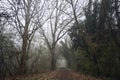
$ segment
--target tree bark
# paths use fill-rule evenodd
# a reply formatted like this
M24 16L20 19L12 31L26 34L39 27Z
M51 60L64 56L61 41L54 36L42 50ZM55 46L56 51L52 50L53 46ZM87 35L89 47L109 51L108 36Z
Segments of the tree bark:
M19 73L22 75L26 73L26 63L27 57L27 53L28 41L27 43L28 39L28 31L29 21L27 20L26 21L24 32L22 36L22 52L20 66ZM29 18L25 18L27 19L28 19Z
M20 72L19 70L20 74L25 74L26 72L26 59L27 51L26 53L27 45L27 41L26 36L23 36L23 40L22 49L21 61L20 66Z
M53 70L53 72L56 68L56 57L55 52L55 48L54 46L51 50L51 70Z

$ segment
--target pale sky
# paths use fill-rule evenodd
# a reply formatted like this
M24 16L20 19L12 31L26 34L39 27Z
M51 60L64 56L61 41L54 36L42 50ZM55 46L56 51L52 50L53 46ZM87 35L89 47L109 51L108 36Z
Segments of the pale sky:
M0 13L2 11L3 7L4 6L8 8L9 9L5 11L9 11L10 6L9 6L7 2L6 4L6 0L1 0L0 3ZM50 36L50 25L48 21L44 26L45 27L47 28L43 28L46 30L47 34L46 35L50 38L51 34ZM78 0L78 4L79 3L77 6L85 5L84 1L85 2L88 0ZM63 17L66 21L68 17L68 16L64 14L63 13ZM67 12L71 12L69 8L65 11ZM78 9L77 8L78 12L81 10L79 8ZM24 23L24 20L21 22ZM84 18L79 18L81 19L85 18L83 17ZM61 21L60 21L60 22L64 23ZM53 23L52 23L53 25L55 24ZM17 39L16 37L17 41L19 40ZM80 13L77 13L77 15L78 14ZM73 0L75 1L77 0ZM52 5L51 7L53 7ZM50 40L52 39L48 39ZM11 1L12 0L10 0L10 1ZM50 0L48 0L48 1L49 1ZM54 1L55 0L53 0L53 1ZM21 18L21 20L22 20L22 19ZM54 20L53 19L53 21L54 21ZM49 27L48 28L48 26L49 26ZM38 40L39 40L39 39L38 38ZM35 42L36 42L36 41L35 40ZM19 43L19 42L18 41L18 43Z

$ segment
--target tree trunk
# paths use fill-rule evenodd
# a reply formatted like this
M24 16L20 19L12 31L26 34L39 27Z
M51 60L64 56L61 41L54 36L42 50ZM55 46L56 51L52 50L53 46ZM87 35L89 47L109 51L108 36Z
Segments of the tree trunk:
M26 65L27 51L27 42L28 38L27 40L28 36L27 33L28 35L28 29L26 28L24 32L22 38L23 39L22 43L23 41L22 46L22 52L20 65L19 68L20 66L19 70L19 74L23 75L24 74L26 73Z
M23 39L22 52L21 60L20 67L20 72L19 70L20 74L25 74L26 70L26 48L27 44L26 46L26 40Z
M54 46L51 50L51 69L53 72L56 68L56 57L55 52L55 48Z

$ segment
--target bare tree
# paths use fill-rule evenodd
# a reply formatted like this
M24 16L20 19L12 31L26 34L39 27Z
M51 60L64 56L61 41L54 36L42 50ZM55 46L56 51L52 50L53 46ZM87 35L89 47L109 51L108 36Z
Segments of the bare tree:
M69 8L67 3L63 0L62 1L56 0L50 0L50 2L48 2L48 6L47 6L48 8L47 13L50 13L45 15L50 18L47 20L47 24L40 28L40 31L43 36L44 39L46 43L49 50L50 50L51 56L51 70L55 70L56 60L56 55L55 51L56 49L56 45L60 40L61 39L66 35L69 29L70 23L74 20L68 15L67 14L67 10L69 13L68 9L69 11L68 7ZM46 29L50 31L46 32Z
M7 0L9 4L12 7L10 8L12 12L13 10L14 12L14 16L11 20L10 24L16 29L19 34L20 38L22 39L21 54L20 62L19 67L19 73L21 74L25 74L27 69L26 66L27 57L30 46L30 44L33 38L35 33L38 29L41 26L38 26L38 17L39 19L39 20L43 18L44 14L44 7L45 1L39 0Z
M82 9L85 4L85 1L81 2L83 1L77 0L64 0L72 7L70 7L72 11L72 14L74 18L74 20L77 25L78 27L79 25L79 21L83 15L83 9ZM87 2L87 1L86 0L86 2Z

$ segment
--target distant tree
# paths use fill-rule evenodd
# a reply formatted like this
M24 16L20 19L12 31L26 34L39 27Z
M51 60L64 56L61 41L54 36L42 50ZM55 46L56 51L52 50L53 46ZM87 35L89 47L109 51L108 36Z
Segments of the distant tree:
M62 56L66 59L68 67L71 68L72 68L74 64L73 65L74 61L74 57L73 50L72 50L70 45L69 44L67 40L64 42L62 41L60 42L62 46L60 48L60 52Z

